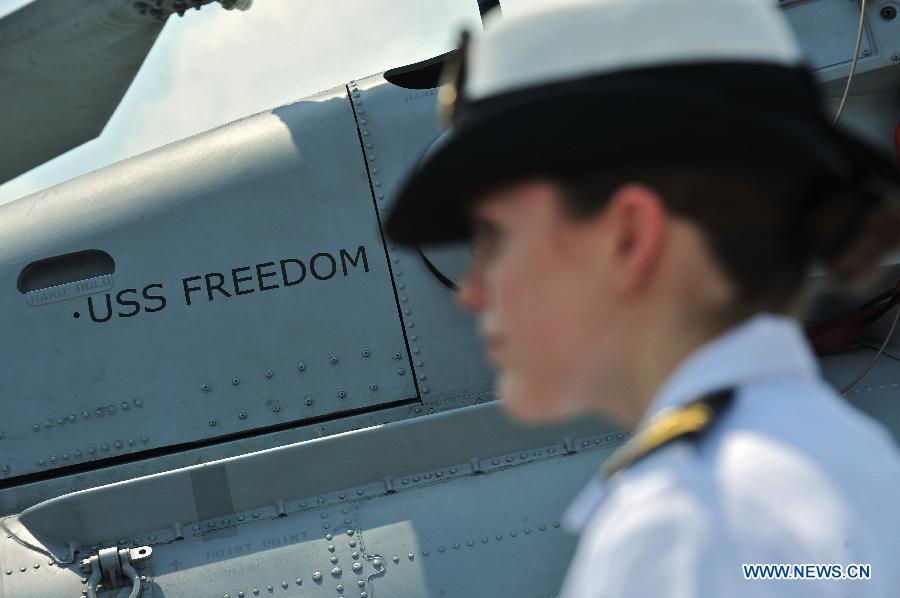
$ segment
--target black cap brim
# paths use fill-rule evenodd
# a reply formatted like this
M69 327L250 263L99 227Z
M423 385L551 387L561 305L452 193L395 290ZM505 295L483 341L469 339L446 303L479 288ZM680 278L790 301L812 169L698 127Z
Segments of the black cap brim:
M517 92L468 105L446 137L402 184L386 223L387 235L402 245L424 245L458 241L470 236L470 207L484 192L510 182L593 170L598 172L636 163L773 166L815 181L835 180L852 186L861 174L872 173L900 188L896 165L871 146L849 133L832 128L821 113L813 80L805 69L774 65L716 64L664 67L584 79ZM778 90L778 100L773 102L773 89Z

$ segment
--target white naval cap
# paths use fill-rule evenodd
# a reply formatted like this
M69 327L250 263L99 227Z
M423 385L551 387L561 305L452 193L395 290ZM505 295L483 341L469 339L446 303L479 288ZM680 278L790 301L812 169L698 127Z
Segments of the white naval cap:
M822 108L821 96L784 14L772 0L565 0L490 23L484 35L465 42L443 68L452 84L442 87L439 97L453 125L402 183L385 224L387 234L399 244L420 245L457 241L471 236L469 206L483 192L499 185L534 177L561 177L602 170L613 171L632 164L700 165L709 168L783 169L815 191L797 210L803 212L829 193L871 201L874 179L900 193L900 177L893 162L848 132L832 128Z
M769 63L795 67L802 63L803 55L783 12L770 0L565 0L536 7L514 17L490 19L486 35L472 39L464 92L465 100L473 101L514 90L587 76L639 68L712 61Z

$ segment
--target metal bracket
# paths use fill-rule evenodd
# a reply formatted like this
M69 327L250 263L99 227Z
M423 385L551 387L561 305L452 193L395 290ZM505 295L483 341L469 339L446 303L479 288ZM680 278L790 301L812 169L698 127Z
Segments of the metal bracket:
M147 560L152 556L152 549L149 545L128 549L120 549L116 547L101 549L96 556L85 559L81 562L81 571L86 574L90 574L87 591L87 598L97 598L98 588L109 589L115 589L130 580L132 588L128 598L139 598L142 586L140 576L133 566Z

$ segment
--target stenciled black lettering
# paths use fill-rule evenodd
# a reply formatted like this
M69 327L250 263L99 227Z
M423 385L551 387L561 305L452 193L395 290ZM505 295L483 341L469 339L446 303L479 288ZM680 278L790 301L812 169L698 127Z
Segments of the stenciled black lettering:
M313 256L310 261L310 270L315 278L319 280L327 280L333 277L336 273L337 264L335 259L331 254L322 252L324 253L318 253ZM323 276L318 273L316 267L316 260L323 257L327 258L330 262L331 266L330 274Z
M346 276L348 271L347 262L348 262L355 268L357 267L361 257L363 263L364 271L369 273L369 268L365 248L363 245L359 245L355 258L350 257L350 255L345 249L341 249L340 253L343 275Z
M117 303L121 306L131 306L134 310L129 313L118 312L119 317L131 317L140 312L141 306L139 302L134 300L127 300L122 297L127 293L137 293L136 289L130 288L128 289L123 289L117 293L116 298Z
M306 265L300 260L290 258L280 260L280 264L284 286L292 286L300 283L305 279L306 273ZM300 277L295 280L289 281L286 266L289 262L298 265L300 268Z
M246 267L241 267L232 269L232 278L235 295L243 295L253 293L256 289L247 289L242 291L239 286L239 283L252 280L254 276L238 277L238 272L246 271L250 271L250 265Z
M144 287L142 294L143 298L147 300L155 300L159 301L159 306L151 308L145 306L144 311L151 313L159 311L165 308L166 304L166 298L162 295L151 295L147 292L151 289L156 288L162 290L163 285L159 283L154 283Z
M205 281L209 301L213 300L212 290L217 290L227 297L231 297L230 293L222 288L225 281L225 278L223 274L215 272L205 274ZM212 276L217 276L219 280L217 284L211 285L210 282Z
M277 272L269 272L263 273L261 269L274 266L274 262L266 262L268 263L257 264L255 267L257 275L258 285L259 290L262 291L279 288L279 285L275 284L271 285L264 285L263 279L268 277L277 276Z
M202 290L200 286L194 287L189 287L187 282L191 281L200 280L201 276L193 276L182 279L186 305L191 306L190 292Z
M90 318L97 323L102 323L110 320L112 315L111 298L110 293L104 293L105 297L107 310L107 314L105 318L99 319L95 316L93 305L93 298L89 296L87 299Z

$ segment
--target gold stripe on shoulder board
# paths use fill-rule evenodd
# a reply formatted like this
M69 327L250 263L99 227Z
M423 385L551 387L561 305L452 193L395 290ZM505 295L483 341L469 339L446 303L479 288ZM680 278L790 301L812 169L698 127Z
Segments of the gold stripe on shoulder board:
M606 460L601 467L601 473L608 479L630 466L651 452L672 441L685 436L699 433L708 427L731 399L732 390L730 389L693 402L683 407L666 409L660 412L641 430L636 433L629 441Z

